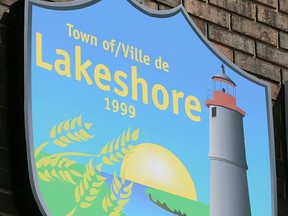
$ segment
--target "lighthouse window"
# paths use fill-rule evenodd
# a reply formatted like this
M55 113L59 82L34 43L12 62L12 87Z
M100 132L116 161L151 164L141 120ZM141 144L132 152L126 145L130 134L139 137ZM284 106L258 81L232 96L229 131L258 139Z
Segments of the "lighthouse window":
M212 118L216 118L216 111L217 111L215 106L214 108L213 106L212 111Z

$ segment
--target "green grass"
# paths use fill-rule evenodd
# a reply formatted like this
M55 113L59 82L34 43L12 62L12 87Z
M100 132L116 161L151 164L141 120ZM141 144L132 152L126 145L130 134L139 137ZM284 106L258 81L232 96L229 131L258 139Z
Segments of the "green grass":
M210 209L209 205L195 201L175 195L166 192L151 188L147 188L146 191L150 198L153 202L164 209L177 215L188 216L209 216L210 212L209 209Z
M104 197L108 194L110 194L110 190L109 185L105 182L101 188L97 197L93 202L91 206L87 208L82 208L76 203L75 198L75 187L77 186L65 181L61 181L56 178L52 181L46 182L38 178L39 187L41 196L45 206L49 211L50 215L57 216L64 216L76 207L76 211L74 212L73 216L82 216L80 215L95 216L95 215L104 216L109 215L109 211L105 212L102 207L102 201ZM80 173L84 173L85 169L84 165L77 164L73 165L73 169ZM37 158L39 159L42 157L49 156L49 154L43 153L41 152ZM79 183L82 178L79 178L76 182ZM112 203L116 205L118 203ZM95 170L96 174L98 172ZM57 169L57 167L54 168Z
M50 211L50 214L54 216L64 216L73 209L76 205L74 192L75 190L75 185L70 184L66 182L56 180L51 182L45 182L39 179L39 185L42 197L46 205ZM106 194L110 192L109 186L105 183L98 195L95 201L91 207L85 209L78 207L74 215L88 215L86 216L93 215L108 215L104 211L102 207L102 202L103 198ZM79 172L84 172L84 166L82 171L80 167Z

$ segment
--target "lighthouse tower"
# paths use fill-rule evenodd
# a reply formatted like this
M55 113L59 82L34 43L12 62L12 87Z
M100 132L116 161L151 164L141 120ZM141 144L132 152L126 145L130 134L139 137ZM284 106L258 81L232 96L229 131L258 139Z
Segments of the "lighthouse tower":
M209 108L210 122L210 148L209 157L211 162L210 193L210 216L251 216L247 178L246 170L248 169L246 161L243 124L243 117L245 116L245 112L236 106L236 84L226 75L224 66L222 64L222 73L219 74L212 77L213 85L213 97L205 101L206 106Z

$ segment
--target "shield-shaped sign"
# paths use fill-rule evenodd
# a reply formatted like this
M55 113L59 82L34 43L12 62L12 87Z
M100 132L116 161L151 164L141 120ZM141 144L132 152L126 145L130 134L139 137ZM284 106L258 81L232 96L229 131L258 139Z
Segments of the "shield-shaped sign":
M244 72L213 48L197 28L182 6L163 12L154 11L144 8L138 2L122 0L82 1L66 3L51 3L28 0L26 4L26 50L25 54L26 118L26 129L31 182L35 197L44 215L125 215L129 215L250 216L276 216L275 169L270 90L267 85Z

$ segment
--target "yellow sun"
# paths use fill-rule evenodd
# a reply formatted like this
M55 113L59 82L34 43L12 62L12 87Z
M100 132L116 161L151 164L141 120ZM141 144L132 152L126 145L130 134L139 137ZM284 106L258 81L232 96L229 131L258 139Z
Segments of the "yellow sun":
M128 157L124 159L121 168L121 177L124 177L129 180L150 187L161 190L196 201L197 200L197 196L194 184L192 179L189 173L185 167L179 159L172 153L165 148L160 146L156 144L148 143L144 143L136 146L133 152Z

